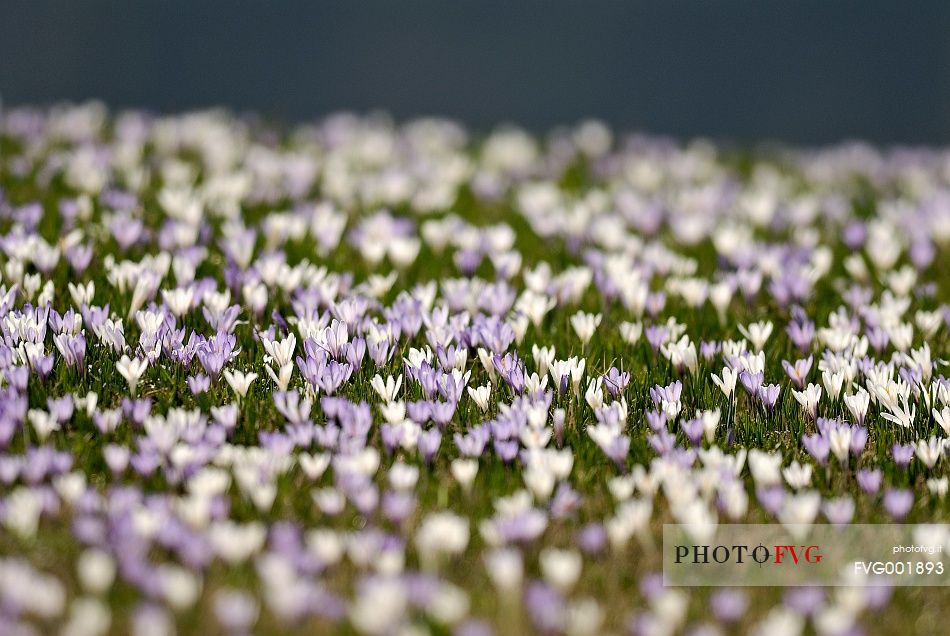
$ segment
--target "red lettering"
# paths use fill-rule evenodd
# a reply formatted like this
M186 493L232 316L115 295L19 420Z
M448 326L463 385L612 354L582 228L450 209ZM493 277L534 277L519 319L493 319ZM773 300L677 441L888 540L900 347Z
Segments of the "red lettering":
M795 565L799 563L799 556L797 553L795 546L789 545L775 545L775 564L781 564L786 552L788 552L792 559Z

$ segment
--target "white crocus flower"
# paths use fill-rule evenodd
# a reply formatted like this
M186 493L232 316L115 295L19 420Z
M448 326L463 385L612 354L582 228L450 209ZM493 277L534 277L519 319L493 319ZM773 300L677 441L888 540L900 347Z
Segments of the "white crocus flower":
M593 314L580 311L571 316L570 322L575 332L581 341L582 345L586 346L591 339L596 329L600 324L602 320L602 314Z
M798 461L794 461L782 471L784 478L792 489L799 490L810 485L812 473L812 466L808 464L801 465Z
M201 588L201 580L193 573L179 566L165 563L157 566L157 579L160 591L165 600L173 609L182 610L193 606L200 594Z
M826 370L822 372L822 381L829 398L832 402L836 401L841 392L845 378L844 374L839 372L834 373L830 373Z
M739 374L731 368L727 366L723 368L721 377L714 374L710 374L713 382L721 391L726 398L728 399L733 396Z
M359 632L373 635L389 633L394 625L401 625L408 603L408 595L405 584L393 577L381 577L370 580L368 584L361 587L358 595L351 603L348 609L349 619Z
M928 311L920 310L915 313L915 322L925 338L932 339L942 326L944 319L943 314L939 311Z
M858 387L857 392L851 395L846 395L844 398L845 405L854 418L857 424L863 425L868 411L870 400L870 394L862 387Z
M943 454L946 443L946 440L935 437L932 437L927 440L921 439L917 441L915 448L915 452L917 456L928 469L932 469Z
M220 521L212 524L208 531L207 536L210 544L215 553L227 563L232 565L244 562L261 549L266 538L267 532L266 526L260 522L253 522L245 524L240 524L229 521Z
M906 395L900 394L901 405L895 403L889 406L891 412L884 412L880 415L887 420L893 422L905 428L911 427L916 417L916 405L908 405L908 399Z
M726 322L726 311L734 296L734 291L732 286L727 282L721 282L710 286L709 291L709 300L715 309L720 323L723 324Z
M643 331L642 323L622 322L619 327L621 336L626 343L630 345L636 344L639 340Z
M938 498L944 498L948 492L948 487L950 487L950 481L946 475L940 478L931 478L927 480L927 486L929 491Z
M511 592L520 587L523 577L523 561L520 552L512 548L498 548L492 550L485 555L484 560L489 577L499 592ZM510 598L507 594L503 594L501 599Z
M162 296L165 303L174 316L179 317L183 316L190 310L194 297L194 287L186 287L184 288L176 288L172 290L162 290Z
M116 369L120 374L128 383L131 395L134 397L136 394L137 387L148 366L148 359L141 359L137 358L133 359L124 354L116 364Z
M15 489L6 497L4 515L2 522L5 526L25 539L31 539L35 536L41 514L43 510L43 504L39 494L32 489L22 486Z
M461 458L457 458L451 462L450 468L453 476L465 492L469 492L479 467L477 459L469 458L465 459Z
M817 516L821 503L821 495L815 491L803 491L797 494L786 496L778 516L780 521L797 540L802 539Z
M581 572L582 566L582 560L580 555L577 551L551 548L545 548L538 557L542 574L547 581L563 592L569 591L575 584Z
M477 354L483 367L488 374L491 382L494 383L497 377L497 371L494 365L492 352L480 346L477 350Z
M411 491L417 483L420 471L417 466L406 464L400 461L396 461L391 467L388 473L388 479L391 486L398 491Z
M60 430L61 426L60 422L50 413L42 409L30 409L28 412L28 417L41 443L45 442L52 432Z
M696 416L702 420L704 434L707 441L712 443L715 437L715 433L720 421L721 415L718 408L713 410L698 411Z
M766 486L780 483L781 479L781 468L782 456L778 453L768 453L758 449L751 449L748 454L748 465L757 486Z
M467 387L467 392L470 397L483 412L488 410L490 406L491 387L490 383L479 387Z
M783 606L778 606L769 611L765 618L752 626L750 633L754 636L796 636L802 633L804 627L805 619L801 616L790 609L788 609Z
M538 369L538 374L543 375L548 374L551 363L555 360L556 353L554 346L544 347L540 347L536 345L532 345L532 356Z
M589 406L595 411L603 407L604 401L604 393L602 387L602 381L600 377L597 377L589 380L587 389L585 395L585 399Z
M618 506L616 514L605 522L605 526L611 546L615 549L621 549L633 535L645 532L652 516L653 506L652 500L642 498L629 500Z
M327 453L321 453L312 455L308 453L301 453L298 457L298 462L302 470L310 480L316 480L320 478L326 470L330 462L330 455Z
M113 558L105 551L95 548L90 548L81 553L77 562L76 567L79 580L84 589L95 594L100 594L109 590L115 578L116 570L116 564Z
M842 463L846 463L849 455L852 436L852 429L848 426L834 426L829 433L829 443L832 454Z
M938 411L936 408L932 410L932 413L935 421L944 431L950 437L950 406L944 406L942 410Z
M630 475L616 476L607 481L608 489L615 500L619 502L625 501L631 498L634 492L635 484L635 477L631 473ZM642 466L637 466L642 470Z
M762 351L773 330L773 323L769 321L760 321L747 326L739 325L738 328L741 334L751 342L756 352Z
M77 284L71 282L66 285L73 301L77 306L90 305L95 294L95 285L93 281L89 281L86 285L81 283Z
M439 556L443 554L453 555L462 553L468 545L470 533L468 519L448 512L434 512L424 518L414 540L421 561L427 569L431 569L437 562Z
M817 418L817 408L821 398L822 392L821 386L816 384L810 383L804 390L800 391L792 389L792 393L794 398L802 407L811 419Z
M270 340L265 337L261 337L261 342L268 356L281 368L288 364L292 365L296 346L296 336L292 333L285 338L279 341L275 340Z
M225 370L223 374L227 382L239 399L246 397L248 391L252 383L258 378L258 374L253 372L245 374L244 372L238 371Z
M547 501L553 493L557 478L554 472L546 467L538 465L531 465L523 471L522 476L527 487L539 502Z
M679 371L686 369L695 375L698 370L698 359L695 344L690 341L688 336L684 335L677 342L669 341L661 345L660 349L662 354L670 361L671 365Z
M280 391L286 391L288 388L293 375L294 367L293 363L282 365L276 373L268 364L264 368L266 373L277 386Z
M886 328L891 343L898 352L906 352L911 346L913 339L913 325L909 323L900 323Z
M556 301L545 294L541 293L537 293L530 290L525 290L516 303L515 308L525 316L536 327L540 327L544 318L556 305Z
M384 402L392 402L398 394L402 384L403 378L401 374L395 378L388 376L385 380L378 374L373 377L371 384L372 387Z
M525 377L525 392L530 395L542 392L547 388L548 382L548 376L544 375L543 377L539 376L538 373L532 373Z

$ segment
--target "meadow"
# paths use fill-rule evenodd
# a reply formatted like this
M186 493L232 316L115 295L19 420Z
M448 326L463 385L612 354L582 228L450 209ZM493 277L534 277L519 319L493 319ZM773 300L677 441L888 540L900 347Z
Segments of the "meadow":
M935 524L950 549L948 490L950 275L950 151L846 144L826 148L742 147L623 134L592 120L539 135L509 126L478 135L451 121L342 114L289 128L221 111L160 116L136 111L112 113L96 104L0 110L0 631L12 634L364 633L369 634L839 634L938 633L950 615L943 588L665 588L659 547L663 523Z

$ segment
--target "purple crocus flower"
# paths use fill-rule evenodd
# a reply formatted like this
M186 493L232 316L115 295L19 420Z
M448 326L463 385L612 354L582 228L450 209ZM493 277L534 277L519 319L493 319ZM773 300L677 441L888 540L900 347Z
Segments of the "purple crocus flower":
M551 517L555 519L564 519L573 515L581 504L582 499L579 493L572 488L565 481L559 484L554 496L551 501L549 507Z
M462 455L476 458L481 456L490 437L490 432L488 427L484 425L480 425L472 428L464 435L457 433L454 436L455 443Z
M93 254L93 250L91 246L87 244L78 244L67 249L65 253L67 260L74 271L78 274L82 274L88 267L91 262Z
M877 327L870 327L865 330L865 334L871 347L877 352L879 353L885 349L890 341L890 337L888 333L885 329Z
M420 425L424 424L430 420L432 416L432 403L427 400L420 400L416 401L411 401L406 403L406 408L407 416L414 422Z
M914 446L910 444L906 444L895 443L892 448L892 453L894 461L898 467L905 468L908 466L914 455Z
M434 457L440 446L442 437L441 434L436 427L420 433L417 442L417 447L424 460L427 464L431 464Z
M748 596L740 590L724 589L715 592L710 598L710 606L714 615L718 620L731 623L740 619L745 613L749 604Z
M826 517L831 524L838 526L843 526L849 524L853 517L855 510L854 500L848 496L840 497L826 500L822 505L822 509Z
M889 489L885 491L883 498L883 504L888 513L896 520L902 520L909 512L914 502L914 496L912 491L908 489Z
M655 572L651 572L644 575L641 579L638 587L641 594L647 601L652 601L656 599L663 593L666 588L663 582L663 575Z
M866 493L871 495L875 494L879 491L882 481L882 472L878 469L862 469L856 472L856 479L860 488Z
M68 366L82 368L86 351L86 343L85 336L81 333L76 335L64 334L58 334L53 337L56 346L62 356L64 361Z
M645 308L648 314L654 318L662 312L666 304L666 294L662 291L657 291L648 294L646 298Z
M580 531L577 536L577 542L582 551L589 555L596 555L601 553L604 549L606 545L608 537L604 526L598 523L587 523Z
M767 412L771 415L774 411L781 389L780 385L777 384L761 385L758 394Z
M650 389L649 393L653 402L658 405L664 402L669 402L671 403L680 401L683 386L681 381L678 380L665 387L660 385L656 385Z
M804 359L797 359L794 365L785 360L782 361L782 365L787 374L796 388L800 390L804 388L807 378L813 363L813 357L809 356Z
M317 386L323 390L327 395L333 395L344 383L348 381L353 371L353 366L348 363L340 363L335 360L330 360L328 364L323 369L321 374L317 379Z
M157 453L150 451L143 450L133 455L130 460L133 468L139 475L146 476L153 474L158 467L160 459Z
M48 378L52 371L54 360L53 354L46 354L48 355L36 356L30 360L32 367L44 383Z
M758 488L756 491L756 496L759 502L766 511L773 516L778 514L785 500L786 492L782 486L777 485L772 487Z
M842 240L846 246L853 250L857 250L863 246L867 236L867 230L865 224L858 220L852 220L846 224L842 232Z
M566 422L566 413L563 409L555 409L552 419L552 427L554 431L555 440L558 447L563 446L564 437L564 433Z
M525 594L525 604L529 615L536 629L542 632L551 632L560 631L566 619L564 599L554 588L540 582L533 582L528 585Z
M147 398L133 399L127 398L123 398L121 405L124 414L127 419L137 426L141 426L150 413L152 404L151 399Z
M878 610L887 606L890 601L893 594L893 586L881 584L879 585L871 585L864 588L863 595L868 608L874 610Z
M707 361L711 361L720 350L720 346L718 342L714 341L704 341L706 340L700 342L699 353L702 358Z
M826 436L821 434L803 435L802 441L803 445L808 453L821 465L825 465L830 449L830 439Z
M607 447L603 449L606 455L619 467L623 466L629 453L630 444L631 440L628 436L622 435L613 439ZM667 432L669 439L675 442L675 438Z
M503 462L508 463L514 460L518 453L519 445L516 440L501 440L497 439L493 441L493 447L496 453Z
M815 614L825 604L825 593L821 587L810 587L793 588L789 590L784 594L783 601L784 605L799 615L808 616Z
M524 364L518 357L516 353L510 352L503 356L495 355L492 360L494 367L512 390L517 394L524 392L525 376L525 369Z
M741 371L739 375L739 379L743 387L750 396L754 396L758 394L759 390L762 386L764 381L764 376L763 372L751 373L747 371Z
M654 431L658 431L666 427L667 417L665 413L661 411L652 410L645 413L645 419L650 429Z
M657 454L664 455L670 452L675 447L675 438L670 432L665 429L661 429L657 433L647 436L647 441Z
M206 392L210 389L211 380L209 376L200 373L193 376L189 376L186 380L188 386L192 393L196 395Z
M704 431L703 422L702 418L695 418L688 420L681 420L680 425L682 430L693 446L697 446L701 443Z
M802 321L793 321L788 324L786 328L786 332L795 347L805 354L811 347L811 343L814 337L815 331L815 326L813 322L806 319Z
M662 345L669 339L669 331L665 326L659 325L649 325L644 330L644 334L654 353L657 353Z
M61 398L48 398L47 403L49 412L58 422L63 423L67 421L72 417L74 409L74 403L72 397L67 395Z
M631 378L629 373L620 371L615 367L611 367L608 371L602 378L604 386L613 398L624 391L629 383Z
M852 429L852 434L850 447L850 451L855 457L859 457L863 452L868 440L868 429L863 426L856 425L851 427Z
M416 507L416 502L415 498L412 494L408 493L389 491L383 495L381 506L383 514L390 520L397 524L407 519Z
M29 378L30 370L29 366L18 366L16 367L8 368L3 371L4 376L11 387L19 392L24 392L27 387Z

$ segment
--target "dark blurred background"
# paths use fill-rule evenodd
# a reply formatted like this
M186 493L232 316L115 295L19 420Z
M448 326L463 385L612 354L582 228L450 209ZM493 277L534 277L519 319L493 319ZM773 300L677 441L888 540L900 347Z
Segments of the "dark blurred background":
M78 1L0 0L0 95L6 105L100 98L113 107L137 106L165 112L214 105L255 111L282 121L306 120L340 109L384 109L401 118L422 114L444 114L483 130L502 122L516 122L540 130L593 115L621 128L688 137L699 135L738 141L774 139L800 143L822 143L857 137L883 143L950 143L950 1L796 0L781 2L727 0L631 2L549 0L545 2L460 1L399 2L393 1L258 2L240 1Z

